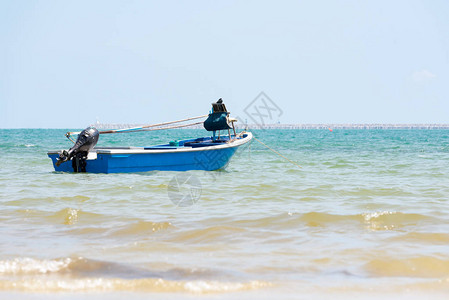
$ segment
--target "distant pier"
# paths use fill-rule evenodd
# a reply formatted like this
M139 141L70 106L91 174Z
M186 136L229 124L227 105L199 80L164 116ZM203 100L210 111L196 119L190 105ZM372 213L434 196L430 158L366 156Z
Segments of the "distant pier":
M385 129L449 129L449 124L438 124L440 123L432 124L324 124L326 123L318 124L265 124L261 125L257 124L246 124L238 123L235 128L241 130L246 128L249 129L330 129L334 130L343 129L364 129L368 130ZM118 129L144 126L146 124L114 124L98 123L92 125L99 129ZM193 125L195 126L186 127L186 129L202 129L203 125Z
M259 126L260 125L249 124L247 128L254 129L365 129L369 130L376 129L449 129L449 124L326 124L267 124ZM245 127L240 124L239 128Z

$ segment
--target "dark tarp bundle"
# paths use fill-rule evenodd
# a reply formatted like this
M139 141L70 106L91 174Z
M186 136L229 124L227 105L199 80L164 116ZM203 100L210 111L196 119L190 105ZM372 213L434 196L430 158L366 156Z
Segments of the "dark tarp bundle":
M210 114L209 114L208 118L204 121L204 128L208 131L210 131L225 130L233 128L229 125L227 115L228 117L228 112L214 112Z
M226 108L224 104L222 99L220 98L216 103L212 103L212 113L210 113L208 117L204 122L204 128L208 131L227 130L233 128L229 125L228 121L228 117L229 113Z

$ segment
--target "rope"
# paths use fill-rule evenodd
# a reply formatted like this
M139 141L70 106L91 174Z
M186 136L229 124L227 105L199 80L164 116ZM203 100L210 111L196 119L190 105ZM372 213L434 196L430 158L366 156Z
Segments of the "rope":
M271 148L267 145L255 137L253 136L254 139L267 148L276 154L280 156L289 162L299 167L299 168L303 168L300 165L293 161L292 161L281 154L275 150Z
M159 128L147 129L139 129L123 131L111 132L105 132L108 133L121 133L128 132L147 131L155 131L159 130L172 129L185 127L192 126L196 125L203 124L203 122L198 122L194 123L186 124L181 125L169 126ZM102 133L101 131L100 133Z
M148 128L162 126L177 123L183 122L196 119L207 117L209 115L203 115L201 116L194 117L173 121L160 123L156 124L146 125L145 126L129 128L113 130L103 131L98 132L101 134L119 133L126 132L147 131L153 131L145 129ZM189 124L178 126L180 127L174 126L170 126L162 128L158 128L154 130L171 129L185 127L201 124L203 122L198 122L196 123ZM65 136L70 140L73 142L75 142L69 137L74 134L79 134L82 132L67 132Z
M156 127L166 125L183 122L196 119L207 117L209 115L203 115L201 116L193 117L175 121L166 122L157 124L147 125L140 127L129 128L113 130L106 131L102 131L98 132L101 134L116 133L122 132L126 132L130 131L131 132L136 131L147 128ZM166 129L173 128L171 127L166 127L168 128ZM176 128L177 127L173 127L174 128ZM194 123L197 124L199 123Z

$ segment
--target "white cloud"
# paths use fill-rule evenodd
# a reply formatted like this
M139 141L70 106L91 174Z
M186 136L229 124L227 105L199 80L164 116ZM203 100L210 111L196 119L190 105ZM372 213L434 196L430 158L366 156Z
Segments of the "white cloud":
M412 80L415 82L427 82L432 80L437 77L437 76L428 70L423 69L423 70L413 72L412 75Z

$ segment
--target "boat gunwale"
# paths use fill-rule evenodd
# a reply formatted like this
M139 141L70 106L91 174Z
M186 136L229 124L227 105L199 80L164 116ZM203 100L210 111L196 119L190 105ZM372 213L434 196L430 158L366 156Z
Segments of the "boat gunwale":
M224 143L211 146L199 147L195 147L183 146L178 148L168 149L166 148L160 149L148 147L128 147L125 149L119 149L112 147L111 148L105 147L94 148L91 152L98 154L106 155L125 154L139 154L168 153L191 152L207 151L237 147L247 143L252 140L253 136L251 132L244 132L247 136L243 138L237 139L228 143ZM62 150L47 151L47 155L55 154L59 154Z

